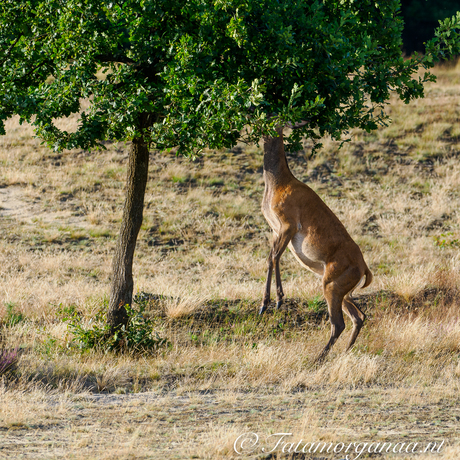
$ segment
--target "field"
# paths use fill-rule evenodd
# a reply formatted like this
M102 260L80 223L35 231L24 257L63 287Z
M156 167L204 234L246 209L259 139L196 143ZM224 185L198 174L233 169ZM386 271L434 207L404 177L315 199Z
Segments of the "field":
M0 458L51 459L203 459L236 458L270 459L415 458L457 459L460 454L460 118L460 69L460 65L434 69L439 81L426 87L426 98L407 105L392 99L388 109L393 123L373 133L351 132L351 141L342 146L325 138L323 149L312 158L308 142L303 151L287 155L294 175L310 185L336 213L360 247L375 279L371 286L354 294L368 318L351 353L344 352L352 324L346 319L347 328L324 363L317 365L313 360L328 340L330 328L319 279L299 266L287 250L280 262L287 301L278 312L271 307L261 318L257 314L261 301L271 234L260 210L263 188L261 146L241 144L229 151L208 151L194 161L178 157L172 152L152 152L143 224L137 245L134 269L138 304L160 337L170 343L152 352L82 351L62 312L73 311L83 327L90 328L107 303L113 251L121 218L127 159L127 145L106 143L106 150L51 152L32 136L32 129L11 119L0 142L0 347ZM76 117L61 122L71 129ZM311 451L311 442L323 443ZM3 365L13 355L11 366Z

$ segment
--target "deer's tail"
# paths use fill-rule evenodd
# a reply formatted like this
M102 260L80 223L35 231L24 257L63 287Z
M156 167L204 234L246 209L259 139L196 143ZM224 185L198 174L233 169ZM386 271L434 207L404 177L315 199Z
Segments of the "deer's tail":
M366 268L365 275L366 279L364 284L360 287L363 288L364 288L370 285L373 279L373 276L371 272L367 266Z

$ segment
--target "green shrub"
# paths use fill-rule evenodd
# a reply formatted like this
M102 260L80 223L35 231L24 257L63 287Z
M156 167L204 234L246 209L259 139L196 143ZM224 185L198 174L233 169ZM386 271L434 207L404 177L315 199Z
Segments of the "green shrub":
M9 302L7 303L6 304L6 312L5 323L9 326L14 326L19 323L25 320L25 318L23 314L15 311L15 305L13 302Z
M158 333L153 331L153 325L152 320L148 319L144 314L145 310L145 303L139 303L138 307L126 305L125 307L128 315L128 322L126 328L124 325L113 332L107 322L107 307L103 306L99 309L94 318L86 325L81 315L74 306L61 308L58 313L68 324L68 330L72 337L71 345L83 350L96 349L106 351L128 351L141 353L142 352L154 350L170 345L168 340L159 336Z
M453 233L454 232L446 232L448 233L444 233L439 236L435 236L433 237L435 245L443 249L448 248L459 247L460 245L460 241L456 238L454 238Z

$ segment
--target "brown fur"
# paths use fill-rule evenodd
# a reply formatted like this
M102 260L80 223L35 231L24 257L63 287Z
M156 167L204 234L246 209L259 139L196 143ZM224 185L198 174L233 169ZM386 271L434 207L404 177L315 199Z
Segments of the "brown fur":
M349 316L353 323L353 329L348 345L347 350L353 346L365 319L365 315L352 301L351 294L365 276L365 281L362 287L368 286L372 280L372 275L365 262L359 248L350 236L344 226L330 209L310 187L296 179L289 169L286 159L283 142L283 129L278 128L279 138L264 138L264 169L265 191L261 209L274 234L274 239L268 260L268 268L266 286L260 313L264 312L270 302L270 290L272 273L274 267L277 293L277 307L281 306L283 295L279 265L280 258L288 245L300 264L322 277L323 290L328 306L331 325L331 338L318 359L323 359L345 328L342 310Z

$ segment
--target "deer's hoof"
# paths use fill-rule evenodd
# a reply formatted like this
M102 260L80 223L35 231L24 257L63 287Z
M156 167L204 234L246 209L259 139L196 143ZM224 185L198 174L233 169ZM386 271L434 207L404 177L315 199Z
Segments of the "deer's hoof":
M267 308L266 305L262 305L259 311L259 315L262 315L266 309Z
M276 304L276 309L279 309L281 307L282 303L282 301L278 301Z

